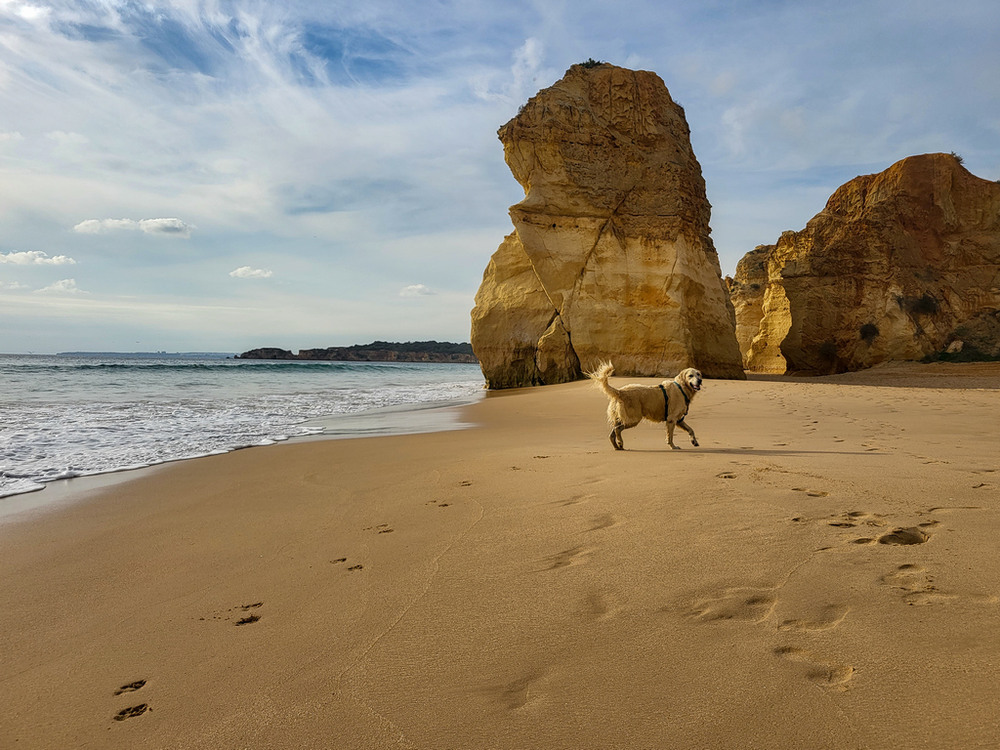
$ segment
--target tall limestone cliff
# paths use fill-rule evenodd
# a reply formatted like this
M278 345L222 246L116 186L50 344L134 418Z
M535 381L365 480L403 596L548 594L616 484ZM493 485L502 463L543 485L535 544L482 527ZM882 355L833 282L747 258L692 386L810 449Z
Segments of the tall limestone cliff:
M857 177L839 188L801 232L784 232L775 245L759 247L742 260L730 287L738 319L737 331L748 371L777 373L796 372L824 374L862 369L887 360L913 360L948 352L970 357L1000 357L1000 184L978 178L966 170L954 155L930 154L905 158L881 173ZM760 316L755 329L752 317Z
M487 266L472 315L472 345L490 388L557 383L575 379L602 360L612 360L621 375L666 376L692 365L709 377L743 378L742 361L734 330L734 316L710 234L710 207L684 115L657 74L602 65L574 65L560 81L531 98L516 117L498 130L507 163L525 192L524 200L509 209L515 231L504 240Z

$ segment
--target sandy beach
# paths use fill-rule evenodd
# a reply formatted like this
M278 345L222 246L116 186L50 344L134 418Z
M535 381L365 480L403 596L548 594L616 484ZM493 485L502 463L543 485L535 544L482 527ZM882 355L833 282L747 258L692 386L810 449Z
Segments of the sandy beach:
M826 378L707 381L688 416L702 447L669 451L662 426L646 424L625 433L626 452L611 449L602 395L586 382L490 394L461 412L470 429L413 435L292 443L177 463L106 486L77 502L11 517L0 528L0 748L545 748L990 748L1000 746L1000 514L1000 365L909 364Z

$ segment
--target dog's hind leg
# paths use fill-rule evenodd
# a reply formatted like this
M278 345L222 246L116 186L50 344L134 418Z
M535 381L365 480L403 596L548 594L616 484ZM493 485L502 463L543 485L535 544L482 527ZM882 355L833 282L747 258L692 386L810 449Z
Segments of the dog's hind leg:
M623 450L623 447L621 439L621 424L616 423L609 436L609 438L615 450Z
M616 450L624 450L624 446L622 436L623 431L636 426L638 422L631 423L631 424L616 420L610 436L612 443L615 446Z
M688 432L691 437L691 442L694 447L700 447L696 437L694 430L693 430L683 419L676 424L687 432Z

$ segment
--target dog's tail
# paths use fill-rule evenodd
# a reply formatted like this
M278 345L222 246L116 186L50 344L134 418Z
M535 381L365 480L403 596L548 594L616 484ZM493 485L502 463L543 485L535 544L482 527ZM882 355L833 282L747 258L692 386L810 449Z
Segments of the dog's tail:
M596 369L592 372L586 373L588 377L594 381L596 386L600 388L609 398L615 401L621 401L621 397L620 392L609 383L608 378L615 372L612 363L606 361L600 363Z

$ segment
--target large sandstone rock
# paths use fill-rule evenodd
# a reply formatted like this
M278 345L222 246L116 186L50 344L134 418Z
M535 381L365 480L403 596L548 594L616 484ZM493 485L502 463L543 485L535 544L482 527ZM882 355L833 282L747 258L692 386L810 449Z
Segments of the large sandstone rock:
M693 153L684 115L656 74L602 64L595 67L573 66L561 81L531 98L516 117L498 130L508 166L525 191L525 199L509 209L515 231L505 239L488 264L472 315L472 345L490 388L556 383L575 379L602 360L611 359L620 375L665 376L692 365L709 377L743 378L742 361L735 335L733 313L710 234L710 210L699 165Z
M906 158L879 174L858 177L842 186L801 232L784 232L776 245L759 247L743 259L730 286L738 320L738 334L747 369L752 371L829 373L862 369L887 360L913 360L944 353L981 357L1000 356L1000 185L969 174L954 155L930 154ZM767 268L762 295L760 287L760 263ZM751 320L761 316L755 331Z

